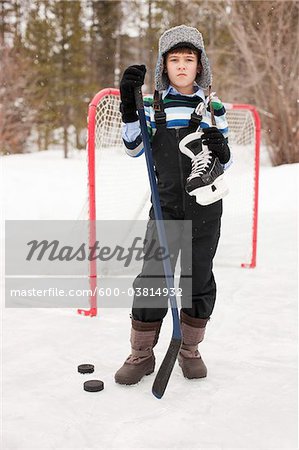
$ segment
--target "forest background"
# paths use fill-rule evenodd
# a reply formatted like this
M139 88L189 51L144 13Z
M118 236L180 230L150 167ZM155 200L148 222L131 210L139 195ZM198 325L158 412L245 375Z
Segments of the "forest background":
M248 103L256 106L262 121L262 135L273 165L299 162L298 139L299 135L298 116L298 1L282 1L140 0L80 0L75 1L57 0L0 0L0 151L2 155L32 151L32 149L46 150L55 145L63 146L63 156L67 157L71 148L85 149L86 136L86 116L88 104L96 92L107 87L119 87L120 76L127 66L133 64L147 64L147 74L144 92L149 93L153 91L155 66L159 36L169 27L184 24L198 28L203 35L207 52L213 71L213 89L223 101L231 103Z

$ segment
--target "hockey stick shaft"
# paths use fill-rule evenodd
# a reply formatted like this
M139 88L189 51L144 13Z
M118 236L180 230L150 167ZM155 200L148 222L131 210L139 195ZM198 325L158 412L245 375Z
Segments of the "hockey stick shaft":
M155 216L158 235L160 246L164 248L168 257L163 259L163 266L167 287L168 289L173 321L173 330L172 339L168 350L159 370L153 385L153 393L157 398L161 398L164 393L175 362L179 350L181 345L181 341L182 337L178 312L177 302L175 294L173 273L170 261L169 252L165 229L163 221L163 217L156 180L150 142L147 127L141 87L135 88L135 97L141 130L149 179Z

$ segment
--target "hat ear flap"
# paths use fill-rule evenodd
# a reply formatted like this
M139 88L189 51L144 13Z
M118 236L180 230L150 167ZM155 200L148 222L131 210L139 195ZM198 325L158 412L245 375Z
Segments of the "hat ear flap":
M202 60L199 60L197 66L197 73L200 74L202 73L203 67L201 61Z
M165 59L164 56L162 62L163 60L163 73L167 73L167 68Z

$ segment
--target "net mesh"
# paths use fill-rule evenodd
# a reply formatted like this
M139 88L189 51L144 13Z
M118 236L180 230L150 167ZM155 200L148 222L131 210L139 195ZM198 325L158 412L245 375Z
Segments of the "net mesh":
M225 175L230 191L228 196L223 199L223 213L222 222L221 239L215 262L219 264L230 265L248 264L252 261L253 247L254 220L255 200L256 160L256 144L255 121L252 112L248 109L229 109L229 105L227 108L227 116L229 131L229 143L232 154L233 162L230 167L226 170Z
M150 205L149 185L145 161L143 157L133 159L126 155L121 136L121 116L119 110L120 99L118 95L108 95L103 96L97 104L95 119L95 149L96 201L97 219L117 219L128 220L147 219ZM255 122L254 117L250 109L235 109L234 105L226 104L227 116L229 131L229 142L233 157L233 164L226 170L225 175L230 191L229 195L224 198L224 213L222 219L221 239L215 260L216 264L238 266L242 263L250 263L253 250L252 242L254 218L255 183L256 173L256 156L255 151L256 143Z
M121 129L121 116L119 110L120 101L119 96L113 95L107 95L98 103L96 113L96 122L95 145L96 149L99 150L114 147L122 148Z

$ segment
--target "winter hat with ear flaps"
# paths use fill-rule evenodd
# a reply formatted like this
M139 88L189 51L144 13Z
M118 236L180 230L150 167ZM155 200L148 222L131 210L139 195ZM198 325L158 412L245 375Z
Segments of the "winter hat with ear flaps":
M170 50L181 46L188 47L199 50L201 55L200 59L202 67L201 73L197 75L195 81L200 87L204 89L208 88L212 81L212 76L209 62L205 52L202 34L195 28L184 25L180 25L169 29L163 33L159 40L159 51L155 74L155 88L159 91L167 89L169 85L169 80L167 74L163 71L164 65L163 56Z

